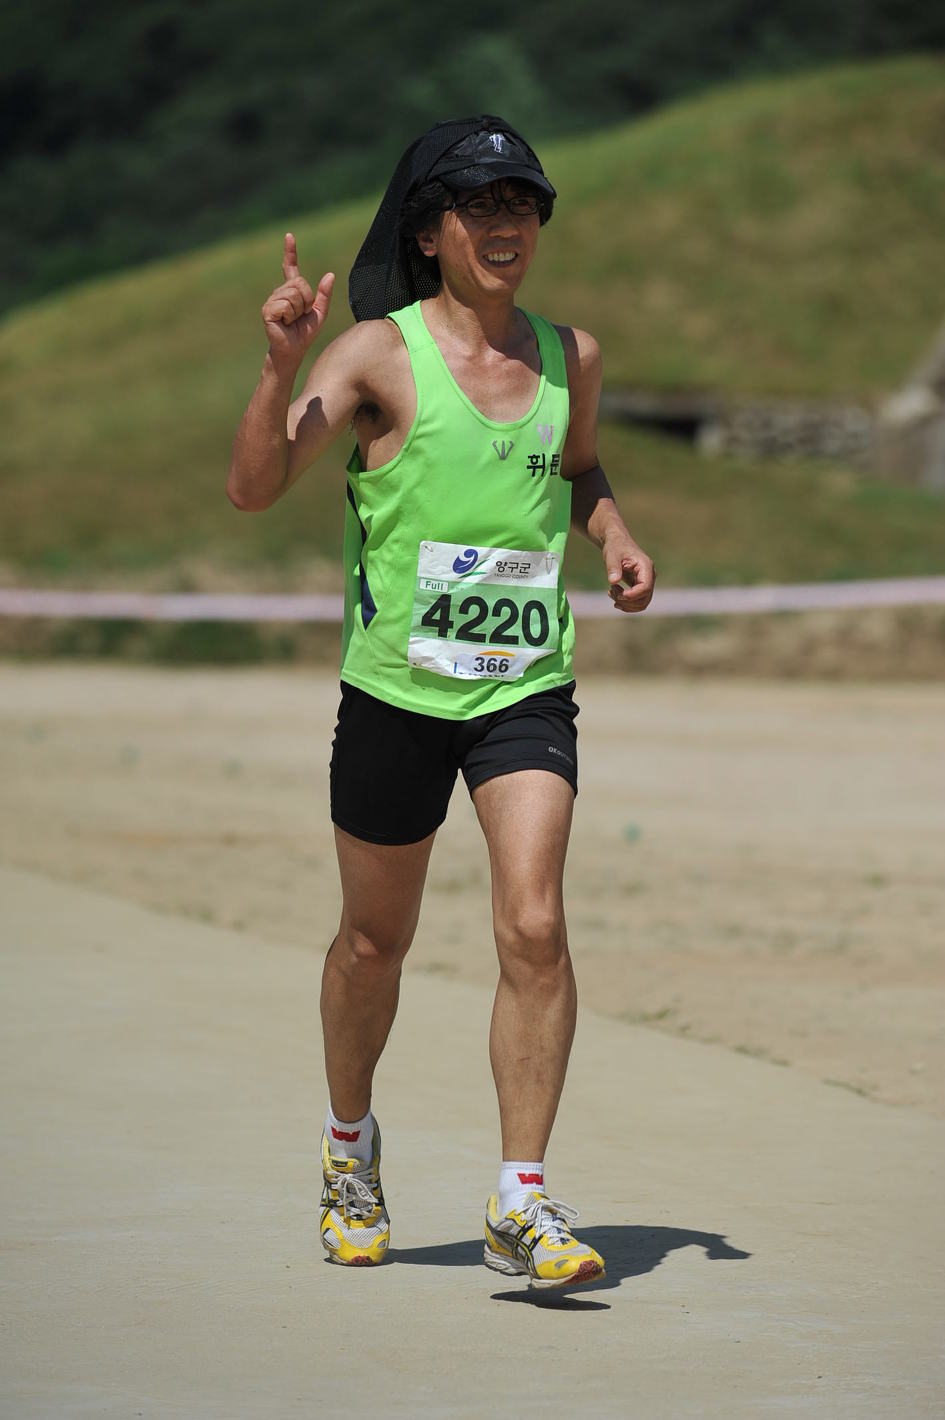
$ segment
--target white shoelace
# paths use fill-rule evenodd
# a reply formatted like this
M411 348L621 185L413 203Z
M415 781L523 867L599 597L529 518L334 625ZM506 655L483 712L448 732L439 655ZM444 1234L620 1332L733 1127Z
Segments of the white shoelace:
M524 1218L535 1230L536 1238L547 1232L550 1241L557 1243L567 1241L570 1231L570 1224L580 1216L578 1210L560 1201L544 1196L534 1198L521 1212Z
M370 1186L366 1183L364 1174L356 1173L337 1175L338 1203L343 1215L347 1218L361 1220L372 1214L378 1205Z

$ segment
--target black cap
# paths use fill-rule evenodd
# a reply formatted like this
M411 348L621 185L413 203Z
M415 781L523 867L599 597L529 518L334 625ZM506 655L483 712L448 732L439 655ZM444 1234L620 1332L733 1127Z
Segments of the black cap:
M518 179L526 181L552 199L556 198L556 191L545 176L540 161L528 145L517 135L501 128L487 128L469 135L443 155L430 171L428 177L438 179L453 191L478 188L502 179Z

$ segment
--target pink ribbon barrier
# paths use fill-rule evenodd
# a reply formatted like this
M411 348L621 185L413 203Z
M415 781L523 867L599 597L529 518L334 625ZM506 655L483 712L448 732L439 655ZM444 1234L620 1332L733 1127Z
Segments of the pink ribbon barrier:
M135 593L131 592L0 588L0 616L81 619L118 619L167 622L205 621L337 623L343 618L343 596L330 594ZM945 604L945 575L894 579L702 588L659 587L645 616L719 615ZM575 618L598 619L614 614L609 597L604 593L576 591L568 595Z

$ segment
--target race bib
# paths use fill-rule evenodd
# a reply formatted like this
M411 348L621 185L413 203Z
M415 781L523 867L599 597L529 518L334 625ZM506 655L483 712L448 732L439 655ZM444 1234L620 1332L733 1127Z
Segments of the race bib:
M517 680L532 662L555 651L559 644L558 599L558 553L474 547L458 544L421 541L408 651L408 664L452 678Z

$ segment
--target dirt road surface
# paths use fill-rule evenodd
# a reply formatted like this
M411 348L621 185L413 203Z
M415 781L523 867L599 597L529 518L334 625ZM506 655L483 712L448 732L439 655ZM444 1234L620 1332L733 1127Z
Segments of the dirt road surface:
M0 900L5 986L0 998L0 1094L6 1146L0 1197L1 1414L24 1420L94 1415L178 1420L340 1414L404 1417L588 1417L865 1420L940 1416L945 1385L941 1353L944 1126L941 1120L941 693L932 688L589 682L582 691L582 786L569 873L570 927L584 1004L566 1093L548 1158L549 1191L582 1209L578 1230L607 1257L607 1279L548 1304L481 1266L481 1214L495 1175L499 1139L486 1047L493 978L485 856L471 809L459 790L436 853L427 904L374 1101L385 1135L384 1184L393 1219L392 1254L382 1269L354 1272L327 1264L316 1237L317 1149L324 1104L316 1003L321 956L339 910L324 790L336 686L323 675L5 667L1 670L3 823Z

